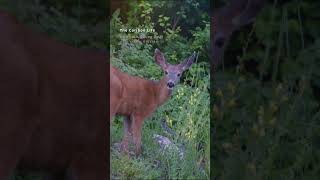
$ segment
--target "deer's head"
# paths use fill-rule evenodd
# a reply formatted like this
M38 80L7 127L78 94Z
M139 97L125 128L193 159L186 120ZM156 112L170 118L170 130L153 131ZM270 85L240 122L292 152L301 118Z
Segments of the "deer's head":
M250 23L254 21L255 18L265 4L265 0L231 0L229 4L217 10L213 15L211 25L212 23L212 29L211 33L212 41L212 56L213 62L215 66L221 63L223 59L225 49L231 36L233 32L237 30L241 27Z
M155 49L155 60L157 64L161 67L165 74L167 82L166 83L167 88L171 91L180 80L181 76L183 72L190 68L190 67L194 62L196 58L196 54L194 51L193 55L184 60L182 63L176 65L172 65L168 63L167 62L163 54L164 53L161 53L159 49Z

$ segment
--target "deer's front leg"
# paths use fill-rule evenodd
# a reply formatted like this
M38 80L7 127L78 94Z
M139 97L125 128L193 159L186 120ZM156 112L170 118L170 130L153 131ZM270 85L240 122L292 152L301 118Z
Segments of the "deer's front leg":
M124 133L122 142L121 147L121 151L122 151L128 154L129 150L128 152L128 145L130 136L131 138L132 132L132 120L129 116L125 116L124 119Z
M133 140L135 145L135 149L136 155L140 155L141 153L141 132L144 118L140 116L136 116L134 117L133 126Z

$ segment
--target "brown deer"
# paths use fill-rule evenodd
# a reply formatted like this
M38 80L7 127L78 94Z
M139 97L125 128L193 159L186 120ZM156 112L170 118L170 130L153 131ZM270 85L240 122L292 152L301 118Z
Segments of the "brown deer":
M128 145L129 137L133 134L133 141L135 145L135 151L138 156L141 152L141 131L144 120L149 116L161 105L169 98L175 85L178 83L183 72L189 68L193 63L196 57L196 52L191 56L178 65L172 65L166 62L164 55L156 48L154 56L156 63L161 67L165 74L162 79L158 82L143 79L138 77L134 77L120 71L110 65L110 97L111 101L110 108L110 119L116 114L124 116L124 136L122 142L122 150L128 154Z
M109 134L107 106L107 96L108 92L106 75L108 74L107 54L101 53L97 51L78 49L58 42L41 33L33 32L7 13L0 11L0 115L0 180L7 180L15 169L26 170L42 170L63 175L53 179L65 179L63 172L68 171L73 180L102 180L107 179L109 158L108 151Z
M212 57L214 68L222 62L224 54L225 49L228 43L233 32L239 29L243 26L253 22L255 18L264 6L265 6L266 0L231 0L228 5L219 9L216 11L214 11L211 23L212 27L211 35L212 39L211 43L212 51Z

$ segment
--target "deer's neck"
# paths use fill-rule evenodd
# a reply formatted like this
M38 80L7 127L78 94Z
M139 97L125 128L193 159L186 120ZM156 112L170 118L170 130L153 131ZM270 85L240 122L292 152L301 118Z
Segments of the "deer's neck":
M158 102L158 106L162 105L167 99L171 96L172 90L169 90L167 87L167 78L165 75L160 81L155 84L156 92L155 90L156 94L156 98Z

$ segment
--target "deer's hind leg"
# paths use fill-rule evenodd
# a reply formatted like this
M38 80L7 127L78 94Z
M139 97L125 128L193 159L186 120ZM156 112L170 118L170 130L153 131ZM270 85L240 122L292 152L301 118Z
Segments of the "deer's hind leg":
M124 133L122 142L121 146L121 150L126 153L128 154L129 152L128 147L129 141L132 135L132 116L125 116L123 122L124 120Z
M141 132L143 124L144 118L146 117L142 116L136 116L138 115L134 116L134 119L132 129L133 135L133 139L135 146L135 151L136 155L140 155L141 153L141 136L142 132Z
M21 120L18 118L11 118L0 116L0 127L2 128L0 134L0 142L1 146L0 151L0 179L3 180L7 179L13 172L17 165L23 153L26 148L30 138L31 133L29 133L29 128L28 127L24 129L22 124L20 125ZM32 119L27 119L28 121L32 121ZM25 132L26 130L27 128L27 132Z
M2 57L0 69L0 115L0 179L4 180L8 178L16 167L24 152L26 150L32 134L33 129L38 125L39 118L38 115L38 102L37 87L35 79L37 79L32 67L22 59L18 57L15 60L19 61L12 64L13 59L6 59Z

